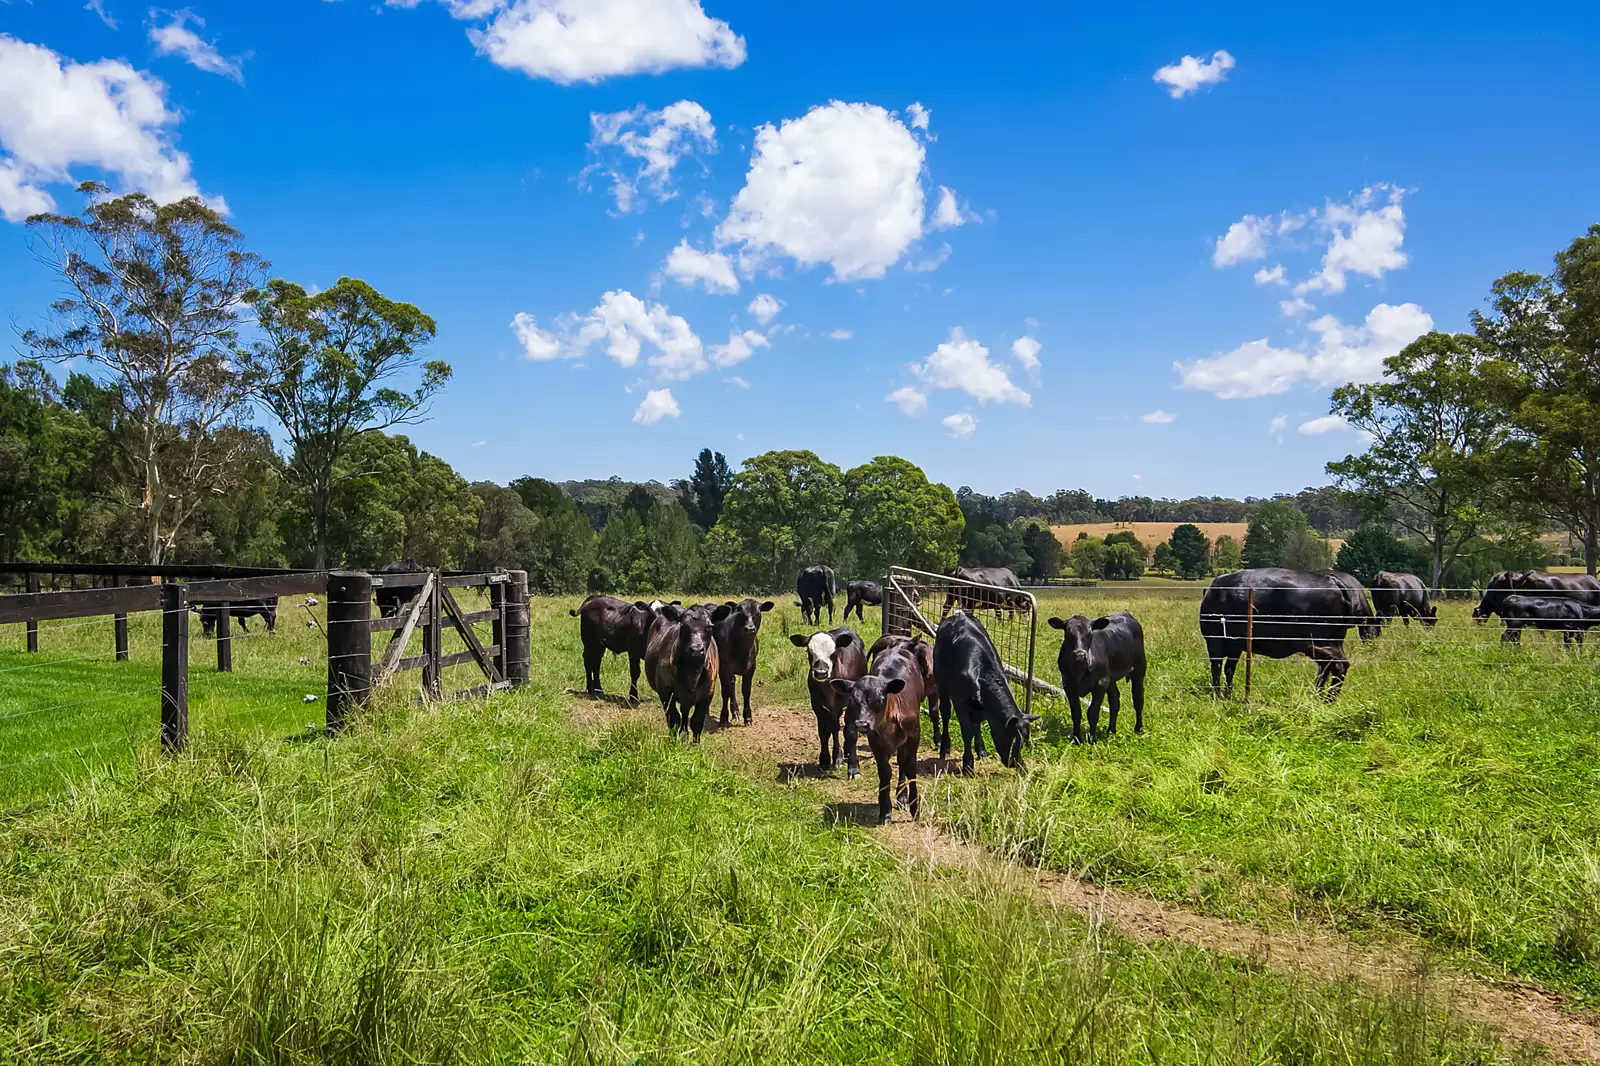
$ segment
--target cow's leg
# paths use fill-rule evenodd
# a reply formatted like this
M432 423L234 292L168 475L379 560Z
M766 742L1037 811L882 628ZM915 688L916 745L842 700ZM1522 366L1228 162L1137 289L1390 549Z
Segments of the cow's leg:
M888 825L891 821L893 800L892 783L892 770L889 751L874 745L873 752L877 766L878 776L878 817L880 825Z
M641 666L641 658L630 651L629 656L630 677L629 698L631 702L635 704L639 703L638 694L638 683Z
M1097 688L1092 692L1087 714L1088 722L1088 740L1091 744L1096 742L1100 715L1100 710L1105 694L1104 690Z
M692 730L694 743L698 745L701 741L701 736L709 711L711 700L711 695L708 691L694 708L690 725Z
M1077 744L1083 742L1082 725L1082 715L1081 698L1075 691L1069 691L1068 696L1073 726L1073 742Z
M835 737L834 730L830 721L830 714L826 708L813 705L813 709L816 722L819 745L819 755L818 764L819 770L826 772L833 764L833 760L830 755L829 741ZM834 750L837 754L837 744L835 740Z
M937 709L935 721L935 735L938 742L940 761L947 763L950 755L950 726L951 704L950 699L942 694L937 698Z
M728 726L730 722L729 704L735 700L734 691L735 675L725 672L719 677L721 700L720 725L724 727Z
M1218 698L1223 696L1222 683L1223 657L1213 655L1210 659L1213 697ZM1231 675L1230 677L1230 690L1231 688Z
M241 632L248 634L249 630L246 624L245 617L241 615L231 616L231 621L236 621L240 628Z
M859 778L860 774L858 747L859 738L853 715L845 708L842 712L843 720L843 731L845 747L845 760L847 768L847 776L851 779Z
M981 738L982 721L978 716L970 713L963 715L958 708L957 717L962 734L963 746L962 773L970 776L974 771L974 741Z
M591 695L596 696L602 694L601 676L601 666L605 652L603 647L586 645L583 654L586 679L586 691Z
M1510 643L1520 643L1521 627L1513 624L1508 621L1502 634L1501 641L1503 644Z
M1135 728L1136 734L1142 734L1143 729L1142 722L1142 714L1144 703L1144 686L1145 676L1142 671L1131 675L1130 680L1133 701L1136 715Z
M750 671L742 676L742 698L743 705L742 712L744 724L748 725L752 724L751 695L754 673L754 664L752 663Z
M825 598L827 607L830 627L833 625L833 620L834 602L831 594Z
M908 809L914 821L920 819L920 801L917 778L917 744L906 744L899 751L899 765L900 777L907 793Z
M1114 680L1107 691L1108 705L1108 722L1107 737L1112 736L1116 734L1117 723L1120 706L1120 692L1117 684Z
M671 735L676 736L681 730L681 717L678 711L675 696L670 695L662 700L665 713L667 726Z

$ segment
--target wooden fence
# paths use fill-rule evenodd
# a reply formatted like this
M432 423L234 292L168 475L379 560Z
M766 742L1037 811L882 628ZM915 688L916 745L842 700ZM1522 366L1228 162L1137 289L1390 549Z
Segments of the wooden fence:
M162 613L161 737L164 751L180 751L188 741L189 630L191 607L203 603L214 618L218 670L232 670L231 605L288 596L323 596L327 606L328 673L325 727L337 733L353 710L366 705L373 690L402 671L423 670L423 699L441 699L443 670L472 661L484 672L486 684L449 695L477 695L526 684L529 677L528 577L523 570L465 574L436 571L374 575L359 571L289 571L226 567L0 563L0 575L22 575L29 592L0 596L0 624L26 624L28 652L39 651L39 621L111 617L116 660L129 658L127 615L158 610ZM418 589L393 617L373 618L374 588ZM476 612L463 612L451 590L487 589L491 608ZM109 582L109 587L42 591L42 576ZM444 655L443 636L447 624L461 635L466 651ZM373 634L391 631L391 639L374 670ZM420 629L424 639L421 655L403 655L411 635ZM491 642L485 646L472 626L486 622L492 624Z

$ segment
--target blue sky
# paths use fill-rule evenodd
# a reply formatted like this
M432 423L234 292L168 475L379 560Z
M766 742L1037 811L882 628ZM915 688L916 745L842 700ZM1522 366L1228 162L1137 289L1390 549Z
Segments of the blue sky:
M1337 13L1296 5L1041 5L988 9L939 2L778 4L703 0L285 0L269 5L200 0L177 12L123 0L0 0L0 212L15 220L44 201L77 207L68 179L219 199L275 273L312 286L354 275L433 314L455 380L413 439L472 478L681 477L704 445L739 459L773 448L808 448L845 467L888 452L909 457L936 479L989 492L1084 487L1100 495L1268 494L1323 482L1322 464L1360 446L1353 432L1322 420L1333 384L1378 373L1384 357L1426 328L1461 329L1498 274L1546 268L1553 252L1600 218L1598 25L1593 5L1344 5ZM35 324L55 289L14 223L0 225L0 308L17 327Z

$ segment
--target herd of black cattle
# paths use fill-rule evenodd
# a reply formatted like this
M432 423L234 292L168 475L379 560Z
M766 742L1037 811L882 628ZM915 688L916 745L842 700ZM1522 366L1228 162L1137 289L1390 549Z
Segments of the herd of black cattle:
M991 609L999 618L1028 604L1014 573L1002 568L957 568L930 645L922 634L881 636L870 649L847 626L789 636L809 656L808 686L819 742L818 769L847 768L850 778L859 777L858 738L864 734L878 768L878 819L888 823L895 795L918 817L917 757L921 744L921 709L926 703L940 760L949 760L951 709L961 730L965 774L984 753L984 723L1004 766L1019 766L1035 716L1021 711L979 612ZM1423 582L1414 575L1382 572L1369 590L1346 572L1262 568L1221 575L1204 591L1199 621L1210 661L1214 694L1229 695L1238 660L1248 652L1277 660L1304 653L1317 664L1317 690L1335 700L1349 667L1343 641L1353 627L1364 641L1376 637L1389 620L1435 625L1438 613ZM637 701L640 667L662 703L669 731L700 737L720 683L722 726L739 713L748 726L762 615L776 605L751 598L717 604L646 603L593 594L570 614L580 619L587 692L601 696L601 665L607 651L630 657L630 699ZM1072 715L1074 741L1096 740L1102 703L1108 706L1107 736L1115 734L1120 703L1119 681L1129 681L1137 732L1142 732L1146 659L1143 629L1133 613L1122 611L1103 617L1050 618L1047 624L1063 633L1057 663ZM1584 631L1600 622L1600 582L1589 576L1508 571L1495 575L1471 615L1480 623L1497 614L1506 625L1502 640L1515 643L1528 626L1561 633L1565 642L1581 645ZM819 626L824 608L831 628L836 581L827 567L808 567L797 578L796 591L805 624ZM876 581L848 582L845 616L883 603L884 587ZM1083 730L1081 700L1089 698L1087 738Z

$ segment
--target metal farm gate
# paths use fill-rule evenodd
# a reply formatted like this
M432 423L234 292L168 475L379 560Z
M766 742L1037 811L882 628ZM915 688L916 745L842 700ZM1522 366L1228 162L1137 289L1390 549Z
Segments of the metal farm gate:
M1062 690L1033 676L1037 633L1037 600L1028 590L987 585L955 577L894 566L884 581L882 633L907 636L919 631L932 640L940 621L952 610L966 610L982 624L995 647L1008 678L1020 693L1019 701L1025 713L1030 712L1033 688L1060 696Z

